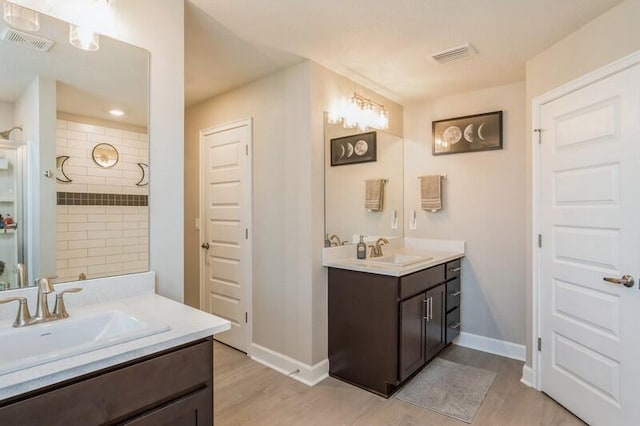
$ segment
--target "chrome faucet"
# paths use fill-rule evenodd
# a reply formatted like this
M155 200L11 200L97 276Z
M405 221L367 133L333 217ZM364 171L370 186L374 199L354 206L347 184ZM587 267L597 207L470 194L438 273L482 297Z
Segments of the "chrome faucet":
M35 282L38 287L36 314L31 316L28 307L27 298L19 296L4 299L0 299L0 304L18 301L19 306L16 318L12 327L22 327L67 318L69 317L64 304L63 295L68 292L79 292L83 288L70 288L56 294L56 301L53 314L50 312L48 302L47 295L54 292L54 288L50 278L38 278Z
M339 237L335 234L333 234L329 239L330 243L331 241L331 246L338 246L343 245L343 244Z
M375 245L369 245L370 249L371 249L370 256L372 258L378 257L382 257L383 256L382 249L382 245L387 244L390 242L386 239L384 238L380 238L376 241Z
M47 295L54 292L54 287L49 278L39 278L35 281L38 289L36 314L32 319L41 322L51 321L52 317L48 305L48 299Z

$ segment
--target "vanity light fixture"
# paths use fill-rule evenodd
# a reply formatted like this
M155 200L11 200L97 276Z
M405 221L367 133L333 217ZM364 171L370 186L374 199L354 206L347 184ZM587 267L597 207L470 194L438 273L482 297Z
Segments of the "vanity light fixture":
M39 16L36 11L23 7L17 5L6 0L4 3L3 17L5 22L12 27L21 30L29 32L34 32L38 31L40 27L39 22Z
M377 130L387 129L389 124L389 117L388 112L383 105L354 92L350 100L344 99L339 100L330 110L328 114L328 122L332 124L341 123L344 128L357 128L361 131L365 131L369 129L379 129Z
M95 51L99 50L99 34L91 28L95 25L86 23L87 18L92 23L91 17L95 17L103 15L106 10L105 10L110 4L110 0L93 0L94 5L92 12L85 18L85 23L79 25L69 24L69 38L70 44L79 49L90 51Z
M99 48L99 34L86 27L72 24L69 24L69 38L70 44L77 48L84 50L91 51L97 51Z

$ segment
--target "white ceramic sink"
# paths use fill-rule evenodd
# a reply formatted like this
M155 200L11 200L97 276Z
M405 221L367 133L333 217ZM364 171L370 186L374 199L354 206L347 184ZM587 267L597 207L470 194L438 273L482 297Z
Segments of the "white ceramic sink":
M101 312L78 314L67 319L18 328L4 327L0 329L0 344L2 349L0 359L0 375L45 363L114 345L135 339L160 333L169 330L169 326L148 318L130 314L119 310L109 310Z
M411 255L401 254L397 253L395 254L388 255L380 257L370 258L366 260L360 261L372 265L376 265L392 266L401 267L430 260L434 257L427 257Z

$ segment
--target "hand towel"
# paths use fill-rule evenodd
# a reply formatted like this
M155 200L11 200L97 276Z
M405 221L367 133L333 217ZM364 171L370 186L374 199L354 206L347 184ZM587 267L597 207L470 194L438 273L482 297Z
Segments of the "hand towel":
M366 185L365 204L365 208L371 211L383 211L384 191L385 179L371 179L369 180L365 180Z
M429 211L436 212L442 209L441 184L441 176L439 175L420 176L421 190L421 209Z

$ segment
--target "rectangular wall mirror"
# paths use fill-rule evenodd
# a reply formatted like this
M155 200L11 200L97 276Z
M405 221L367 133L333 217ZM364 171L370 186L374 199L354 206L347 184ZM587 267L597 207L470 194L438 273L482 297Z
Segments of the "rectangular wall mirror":
M341 124L328 124L326 112L324 122L325 156L325 246L341 244L351 244L357 241L357 235L367 235L370 239L380 237L403 237L403 138L384 131L375 131L375 161L370 161L372 156L369 150L374 148L369 137L351 139L346 137L370 132L361 132L356 129L344 129ZM365 180L384 180L383 206L380 211L369 209L365 203L367 194ZM358 161L352 159L358 156L364 160ZM332 154L332 139L334 139L333 148Z
M70 45L70 24L39 13L39 28L21 28L19 23L0 22L0 216L0 290L31 286L37 277L56 277L55 283L148 271L149 111L149 55L146 50L100 35L98 50L83 50Z

